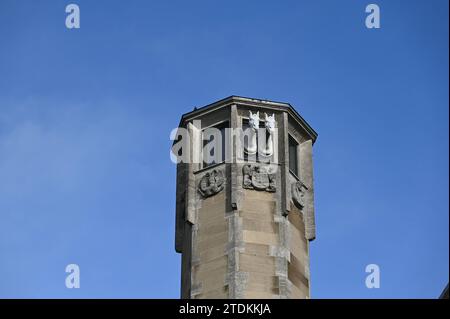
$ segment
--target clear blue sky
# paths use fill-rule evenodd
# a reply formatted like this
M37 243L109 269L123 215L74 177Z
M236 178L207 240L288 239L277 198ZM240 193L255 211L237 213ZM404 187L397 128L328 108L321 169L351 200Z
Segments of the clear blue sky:
M448 280L449 254L449 190L448 1L374 1L381 7L381 30L364 28L366 1L195 1L75 1L81 8L81 29L65 29L65 7L70 1L1 0L0 13L0 297L112 297L175 298L179 297L180 257L174 250L175 167L169 159L169 133L177 125L181 114L232 94L290 102L320 134L314 149L315 163L317 238L311 245L312 298L437 297ZM368 289L364 286L366 264L377 263L381 269L381 289ZM77 263L81 269L81 289L65 288L66 264Z

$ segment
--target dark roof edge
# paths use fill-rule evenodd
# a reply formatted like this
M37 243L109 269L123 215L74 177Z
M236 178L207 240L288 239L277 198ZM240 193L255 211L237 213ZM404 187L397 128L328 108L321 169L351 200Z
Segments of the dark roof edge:
M447 285L444 289L439 297L439 299L449 299L449 284L447 284Z
M299 123L305 130L309 134L312 139L313 143L316 141L318 134L306 121L297 111L292 105L288 103L245 97L232 95L230 96L202 107L193 110L182 115L179 126L182 126L187 119L194 117L198 114L200 114L209 109L219 108L227 105L234 102L245 104L245 103L250 104L258 105L265 104L268 106L272 106L279 107L286 109L293 117L297 119Z

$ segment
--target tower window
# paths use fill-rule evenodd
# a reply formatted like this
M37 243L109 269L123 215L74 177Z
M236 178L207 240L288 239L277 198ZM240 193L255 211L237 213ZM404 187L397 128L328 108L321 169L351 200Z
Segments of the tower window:
M224 162L226 158L226 130L229 126L228 120L217 125L207 128L202 131L203 147L202 152L203 164L203 168L219 163Z
M298 145L299 145L295 139L290 135L289 136L289 167L290 171L295 175L298 176Z

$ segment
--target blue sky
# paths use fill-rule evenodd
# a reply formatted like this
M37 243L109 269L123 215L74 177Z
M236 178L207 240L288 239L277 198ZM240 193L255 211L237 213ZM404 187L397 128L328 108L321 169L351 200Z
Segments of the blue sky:
M381 7L381 29L368 29L364 26L366 1L159 1L76 1L81 10L81 29L68 31L65 26L67 1L1 0L0 11L0 297L57 298L103 297L172 298L179 297L180 257L174 250L175 167L169 159L169 133L177 125L181 114L229 95L239 95L292 103L320 135L314 147L317 238L310 246L312 298L436 298L448 281L449 253L448 26L448 1L375 1ZM81 289L65 288L65 267L72 262L81 267ZM381 289L365 288L365 265L377 263L381 270Z

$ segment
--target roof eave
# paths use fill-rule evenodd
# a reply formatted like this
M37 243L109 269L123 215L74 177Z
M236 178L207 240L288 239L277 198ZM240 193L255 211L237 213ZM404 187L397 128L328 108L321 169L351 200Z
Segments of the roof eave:
M281 108L288 112L309 135L311 138L313 143L316 141L318 134L295 109L291 104L283 102L279 102L245 97L232 95L228 97L186 113L181 116L179 127L183 126L188 121L202 114L207 111L210 112L221 108L226 107L234 103L239 103L244 105L255 106L259 106L264 105L276 107Z

